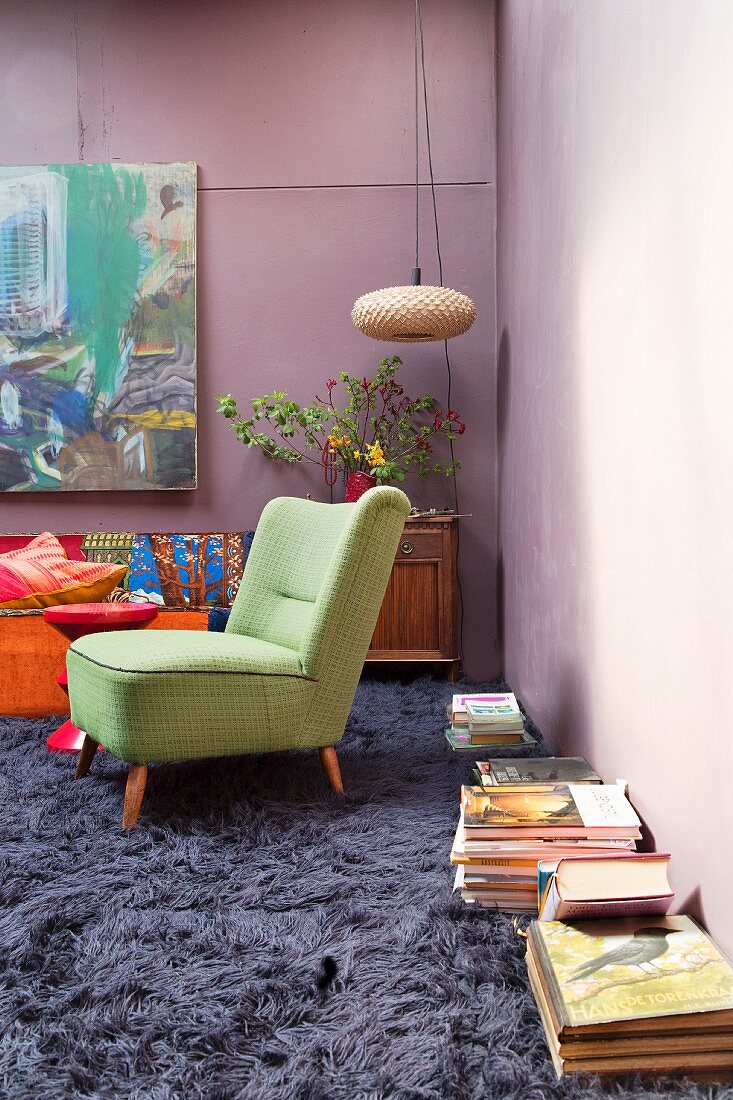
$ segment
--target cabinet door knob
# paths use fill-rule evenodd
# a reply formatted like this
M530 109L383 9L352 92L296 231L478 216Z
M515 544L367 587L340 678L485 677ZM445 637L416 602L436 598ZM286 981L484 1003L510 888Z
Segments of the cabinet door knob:
M400 548L403 553L407 555L411 554L414 550L414 546L412 542L406 540L400 544Z

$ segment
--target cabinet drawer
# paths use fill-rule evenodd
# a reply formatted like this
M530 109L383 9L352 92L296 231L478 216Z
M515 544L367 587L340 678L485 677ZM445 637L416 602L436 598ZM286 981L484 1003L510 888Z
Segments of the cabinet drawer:
M407 530L402 533L395 558L396 561L422 560L429 559L442 559L443 551L443 538L439 532L411 532Z

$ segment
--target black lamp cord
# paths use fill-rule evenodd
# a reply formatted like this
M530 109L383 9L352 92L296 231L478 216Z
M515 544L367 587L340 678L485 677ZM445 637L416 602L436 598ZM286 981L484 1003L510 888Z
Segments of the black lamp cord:
M416 157L416 251L415 268L419 273L419 180L418 67L422 74L422 86L429 171L439 275L439 285L443 287L443 271L433 166L426 78L422 21L420 0L415 0L415 135ZM463 655L464 609L464 601L459 569L457 560L457 582L459 597L459 657ZM449 411L452 406L452 373L447 340L444 340L444 349L447 372L447 407ZM453 481L455 514L460 515L457 476L454 470ZM457 559L460 551L460 524L456 530L456 549ZM449 441L451 464L455 463L453 439L451 434Z

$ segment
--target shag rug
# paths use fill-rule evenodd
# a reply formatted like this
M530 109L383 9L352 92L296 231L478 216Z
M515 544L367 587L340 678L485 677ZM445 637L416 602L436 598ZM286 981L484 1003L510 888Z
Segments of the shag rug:
M453 894L448 855L457 818L459 786L471 768L465 755L450 753L443 737L443 706L453 688L425 677L409 684L373 680L362 683L340 752L347 794L343 802L330 793L316 753L296 753L168 765L152 769L138 829L125 837L120 830L124 766L100 752L87 779L73 783L74 756L46 752L44 741L55 722L1 719L1 911L0 1096L48 1100L72 1097L207 1100L304 1098L507 1098L518 1099L661 1096L718 1098L733 1095L727 1088L660 1081L644 1089L637 1081L603 1086L593 1079L556 1081L527 982L522 945L507 917L464 906Z

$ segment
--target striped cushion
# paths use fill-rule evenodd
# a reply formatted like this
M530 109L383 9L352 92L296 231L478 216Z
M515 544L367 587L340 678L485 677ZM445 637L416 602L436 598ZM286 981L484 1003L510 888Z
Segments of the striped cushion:
M69 560L58 539L49 532L45 532L30 541L25 547L0 555L0 609L15 609L39 608L61 604L99 601L110 594L127 572L125 565Z

